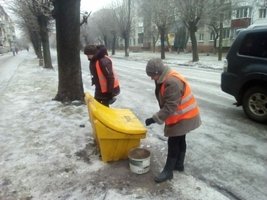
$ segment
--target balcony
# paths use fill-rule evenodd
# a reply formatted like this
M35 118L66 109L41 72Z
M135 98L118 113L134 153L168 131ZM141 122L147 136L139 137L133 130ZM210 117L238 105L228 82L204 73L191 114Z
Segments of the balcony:
M231 20L231 28L237 29L242 28L247 28L251 23L251 18L241 18L239 19L235 19Z

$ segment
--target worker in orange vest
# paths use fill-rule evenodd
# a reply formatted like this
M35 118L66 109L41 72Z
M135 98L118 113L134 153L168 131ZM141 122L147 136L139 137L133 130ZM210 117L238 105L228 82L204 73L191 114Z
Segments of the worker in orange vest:
M166 163L161 173L155 177L155 181L159 183L173 178L173 170L184 171L184 162L186 151L186 134L191 131L199 127L201 123L199 108L193 94L187 81L182 75L163 64L161 59L156 58L148 61L146 68L146 73L151 79L155 81L156 88L155 89L155 94L159 104L160 110L153 115L152 117L145 120L146 126L156 123L161 124L165 123L164 134L168 139L168 150Z
M89 67L92 78L92 85L95 85L95 93L94 97L97 101L106 106L109 107L110 104L114 103L116 99L115 96L117 96L120 92L120 88L118 78L114 71L114 69L112 61L108 56L107 49L102 45L98 46L92 45L87 45L84 49L84 54L87 55L89 62L90 60L90 65Z

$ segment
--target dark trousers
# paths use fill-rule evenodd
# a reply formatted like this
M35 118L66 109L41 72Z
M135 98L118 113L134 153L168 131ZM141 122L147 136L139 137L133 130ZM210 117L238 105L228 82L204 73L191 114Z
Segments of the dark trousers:
M180 152L186 152L186 135L181 136L169 137L168 138L168 157L176 159L179 156Z
M105 99L99 99L95 98L98 102L108 107L109 107L109 101L111 100Z

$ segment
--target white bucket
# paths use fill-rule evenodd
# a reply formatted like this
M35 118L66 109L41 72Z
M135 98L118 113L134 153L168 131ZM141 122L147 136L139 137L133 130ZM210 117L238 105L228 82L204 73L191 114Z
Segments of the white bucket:
M150 168L150 151L146 150L148 149L140 148L133 148L135 149L131 149L128 154L129 160L130 170L135 173L138 174L143 174L148 172Z

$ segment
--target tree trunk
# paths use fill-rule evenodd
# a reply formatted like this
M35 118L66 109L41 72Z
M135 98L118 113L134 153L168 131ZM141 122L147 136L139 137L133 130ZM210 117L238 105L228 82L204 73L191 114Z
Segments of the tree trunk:
M108 43L107 40L108 42L107 36L108 35L104 35L103 38L105 47L108 48Z
M63 102L70 102L75 100L84 101L84 93L82 79L81 68L80 53L79 49L80 23L80 0L54 0L54 16L56 20L56 34L57 44L58 66L58 73L59 79L58 88L58 92L55 98L55 100Z
M190 28L189 30L190 34L190 38L192 46L192 61L195 62L199 61L198 51L197 46L197 42L195 34L195 30L194 28Z
M156 39L154 35L153 37L153 53L155 53L156 49Z
M125 57L129 57L129 37L126 37L125 40Z
M115 55L116 41L116 34L113 34L112 47L112 55Z
M217 41L217 37L215 37L213 42L214 54L217 54L217 45L216 47Z
M164 43L165 39L165 30L163 29L158 29L160 30L160 34L161 48L161 59L165 59L165 47Z
M222 46L223 32L223 14L221 10L220 17L219 32L219 42L218 57L218 61L221 61L222 59Z
M50 48L49 42L48 29L48 21L47 17L42 15L43 16L38 16L38 21L40 28L40 34L42 43L43 51L44 64L44 68L52 69L53 68L51 59Z
M129 45L131 26L131 0L128 0L128 18L126 28L127 26L126 30L125 41L125 56L128 57L129 57Z
M43 57L41 49L41 43L40 36L37 31L35 31L29 30L30 40L32 44L34 51L38 59L42 59Z

